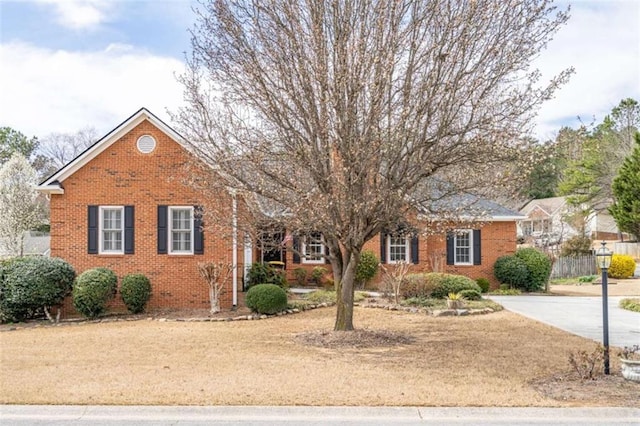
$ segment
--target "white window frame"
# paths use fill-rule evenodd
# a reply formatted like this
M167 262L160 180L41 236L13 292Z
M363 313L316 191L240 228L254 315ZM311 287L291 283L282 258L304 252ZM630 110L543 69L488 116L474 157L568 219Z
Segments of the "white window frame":
M461 265L468 266L474 264L474 253L473 246L474 248L473 235L473 229L463 229L461 230L457 230L454 235L453 253L454 259L454 265ZM458 261L458 238L463 234L468 235L469 241L468 249L469 251L469 262L464 262ZM466 246L463 248L467 248Z
M386 235L386 255L388 264L396 264L402 262L408 263L411 261L410 244L410 238L405 235ZM405 259L401 260L393 260L391 254L391 249L392 243L391 245L392 238L403 238L405 241L404 245L398 244L394 244L394 247L400 247L404 246L405 250Z
M320 237L319 241L315 241L313 245L319 245L322 247L320 252L321 256L319 259L308 258L307 247L312 245L312 244L307 243L307 238L311 237L306 236L302 239L301 250L301 260L303 264L324 264L325 260L326 246L325 246L323 237L320 233Z
M194 254L194 206L168 206L168 231L167 236L168 254L173 255L190 255ZM174 232L173 225L173 211L181 211L183 210L188 210L190 213L190 227L189 231L190 235L190 250L173 250L173 233ZM183 230L177 230L180 231L185 231Z
M124 247L125 243L124 226L125 219L124 214L124 206L99 206L99 222L98 226L99 240L99 254L124 254ZM121 241L121 250L104 250L104 232L108 230L104 229L104 211L120 211L120 229L110 229L107 231L116 232L120 231Z

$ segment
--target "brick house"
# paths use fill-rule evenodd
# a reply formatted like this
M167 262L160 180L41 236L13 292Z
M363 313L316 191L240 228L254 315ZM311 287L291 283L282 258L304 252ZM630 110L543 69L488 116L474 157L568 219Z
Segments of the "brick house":
M314 234L303 238L287 238L284 230L277 236L288 243L276 250L262 250L235 226L236 220L228 220L228 226L204 226L199 211L207 209L207 202L228 207L229 215L235 216L240 203L230 193L222 192L213 197L195 189L189 182L193 177L186 166L199 161L192 155L181 136L143 107L37 187L50 198L51 256L60 257L71 263L78 273L94 267L107 267L115 271L119 278L130 273L142 273L149 277L153 290L149 308L208 308L208 288L196 269L199 261L226 261L237 265L231 284L221 296L221 307L228 308L237 305L244 276L251 262L275 260L284 262L287 275L292 279L292 272L296 267L312 268L324 263L322 237ZM494 282L492 268L497 257L514 252L516 248L516 220L523 217L494 203L482 200L491 217L480 225L458 230L448 236L415 237L386 234L367 243L366 247L379 255L383 263L394 263L404 259L415 264L414 271L429 271L440 258L444 271L466 275L473 278L485 277Z

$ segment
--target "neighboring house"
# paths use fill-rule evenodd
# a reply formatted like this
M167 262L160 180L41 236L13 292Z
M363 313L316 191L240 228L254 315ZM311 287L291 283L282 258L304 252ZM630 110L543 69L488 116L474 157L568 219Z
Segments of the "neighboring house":
M536 246L545 247L559 245L573 236L581 234L580 225L580 220L572 216L577 210L567 203L566 197L553 197L549 198L532 200L523 207L519 212L527 218L518 222L518 236L532 240ZM584 234L595 240L618 240L619 232L614 220L607 212L605 207L596 211L590 211L584 221Z
M579 231L569 223L568 217L572 212L572 208L567 202L565 197L554 197L550 198L533 200L526 204L519 212L527 218L518 222L518 236L533 240L536 246L542 247L559 245L567 239L579 234Z
M285 229L273 231L270 239L278 243L261 250L260 245L233 225L236 220L227 220L228 225L204 226L200 213L211 204L228 206L229 215L235 218L240 202L228 193L222 192L213 196L199 192L191 183L196 176L185 166L200 161L192 155L181 136L150 112L142 108L77 157L39 185L38 189L50 197L51 256L60 257L72 264L78 273L94 267L109 267L121 278L128 273L142 273L148 276L153 286L153 293L149 304L150 308L208 308L208 287L198 273L198 262L225 261L237 265L232 281L221 297L221 306L227 308L236 305L246 271L251 263L257 261L281 261L289 278L296 267L312 268L321 265L330 269L324 258L325 248L320 234L314 233L303 237L288 235ZM495 283L492 271L496 258L516 251L516 220L523 219L517 213L485 200L477 200L487 215L484 220L462 228L452 225L453 233L425 237L405 232L387 232L367 243L366 247L376 253L383 263L412 262L414 272L435 270L462 274L473 278L486 277ZM425 212L417 212L418 221Z
M38 255L49 256L50 237L48 233L32 231L25 231L23 243L23 255ZM7 252L0 240L0 259L6 257L10 257L14 254Z

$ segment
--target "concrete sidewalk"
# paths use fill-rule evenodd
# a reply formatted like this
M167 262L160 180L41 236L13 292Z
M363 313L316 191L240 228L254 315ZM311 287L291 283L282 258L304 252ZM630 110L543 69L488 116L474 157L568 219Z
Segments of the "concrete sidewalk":
M213 406L207 407L185 406L0 406L0 422L4 425L203 425L292 425L296 424L315 425L423 425L427 424L448 425L470 424L477 425L544 425L548 424L563 425L637 425L640 418L640 409L636 408L480 408L376 407L299 407Z
M602 297L581 297L534 295L508 296L491 296L489 298L499 303L508 310L583 337L602 342L603 336ZM640 313L625 310L618 307L619 301L624 297L608 297L609 325L609 345L621 347L640 344Z

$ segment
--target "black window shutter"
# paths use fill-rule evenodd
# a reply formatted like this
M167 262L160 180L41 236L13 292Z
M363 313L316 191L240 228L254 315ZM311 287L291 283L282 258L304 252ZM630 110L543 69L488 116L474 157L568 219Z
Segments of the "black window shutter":
M157 254L167 254L168 234L167 235L168 229L167 230L168 221L168 206L164 205L159 205L157 209Z
M325 264L330 264L330 253L329 248L325 243L324 247L325 255Z
M451 232L448 232L446 236L446 264L449 265L454 265L455 263L455 247L454 249L455 234Z
M300 242L299 237L295 236L294 235L292 244L293 246L293 263L295 264L299 264L301 263L300 254L299 249L300 251Z
M381 265L386 263L386 239L387 235L385 233L381 233L380 236L380 261Z
M414 235L411 239L411 259L413 264L418 264L419 262L419 244L418 235Z
M88 254L98 254L98 229L99 213L98 206L94 205L89 205L88 208Z
M203 229L204 223L202 219L202 206L194 206L194 254L204 254L204 231Z
M481 232L478 228L477 230L473 230L473 264L476 265L481 265Z
M124 254L134 254L134 225L135 221L134 214L134 206L124 206Z

